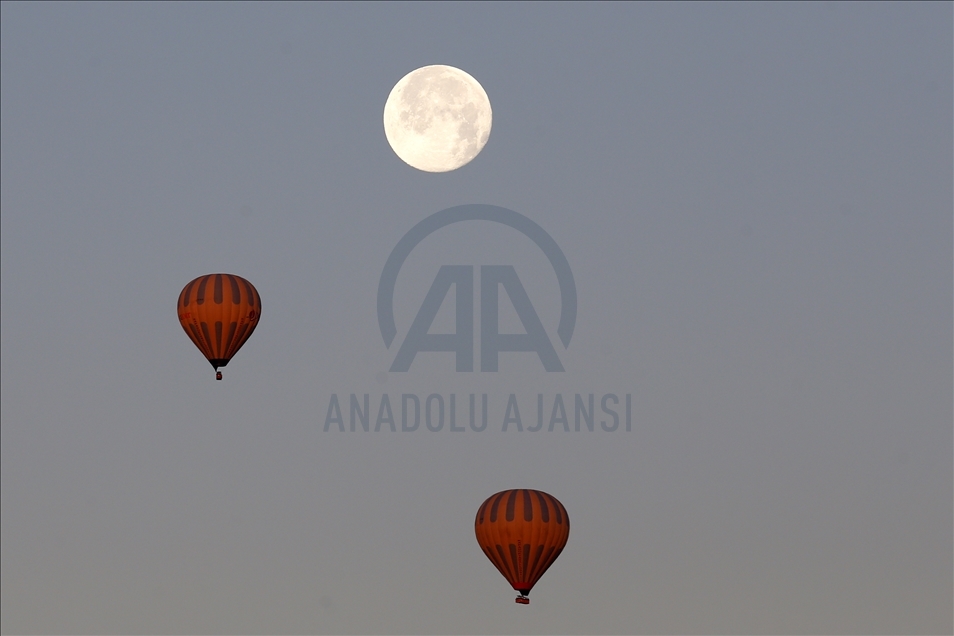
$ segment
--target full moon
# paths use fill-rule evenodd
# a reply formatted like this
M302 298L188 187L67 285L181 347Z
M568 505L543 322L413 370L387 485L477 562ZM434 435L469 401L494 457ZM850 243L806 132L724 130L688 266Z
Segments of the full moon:
M413 167L426 172L445 172L457 169L474 159L487 142L491 130L492 112L488 96L479 83L467 73L454 67L442 65L433 65L417 69L403 77L393 88L386 101L383 118L386 137L394 152L404 161Z

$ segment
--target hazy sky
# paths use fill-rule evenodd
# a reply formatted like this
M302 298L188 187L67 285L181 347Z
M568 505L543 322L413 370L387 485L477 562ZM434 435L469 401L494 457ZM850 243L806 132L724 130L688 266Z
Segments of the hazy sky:
M0 22L2 226L2 510L2 632L13 633L951 633L954 598L952 430L952 120L952 7L950 3L534 5L121 4L3 4ZM451 353L421 353L407 373L386 373L440 266L513 265L566 371L548 373L532 353L502 353L498 372L456 372ZM401 76L429 63L457 66L479 80L494 106L491 139L476 160L451 174L420 173L390 149L381 126L384 101ZM573 524L566 550L521 606L473 538L474 516L483 499L504 488L542 489L564 502ZM561 293L546 257L528 238L502 225L473 221L449 226L420 243L403 267L395 291L396 340L387 349L377 323L376 295L384 262L403 234L428 215L465 202L499 205L526 215L550 233L570 263L578 295L577 322L568 348L556 336ZM263 298L262 322L219 381L176 320L176 296L190 279L211 272L232 272L253 281ZM456 396L458 422L465 421L468 396L488 394L488 429L460 432L323 431L331 397L369 396L373 416L386 393L398 415L402 394ZM546 420L558 394L569 407L593 393L598 408L595 431L501 431L506 401L514 393L527 429L542 393ZM632 430L602 431L598 402L607 393L632 397ZM453 297L441 309L433 331L453 330ZM501 300L500 328L521 331L514 309Z

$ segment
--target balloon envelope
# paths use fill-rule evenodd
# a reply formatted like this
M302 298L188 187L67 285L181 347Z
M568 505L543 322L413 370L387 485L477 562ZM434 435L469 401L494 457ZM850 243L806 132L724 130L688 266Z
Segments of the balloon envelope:
M177 305L178 317L185 332L216 370L225 366L250 336L258 323L261 312L261 298L252 284L243 278L229 274L209 274L195 279L185 286L180 294Z
M527 603L525 597L539 579L561 553L567 541L569 533L569 519L565 508L555 497L540 491L524 489L502 491L490 497L480 507L475 518L475 531L478 542L488 558L521 596L516 602Z

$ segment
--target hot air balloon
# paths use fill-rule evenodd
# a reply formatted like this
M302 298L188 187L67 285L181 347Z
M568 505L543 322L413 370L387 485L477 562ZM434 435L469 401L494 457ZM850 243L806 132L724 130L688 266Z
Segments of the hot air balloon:
M529 604L528 594L534 585L561 553L567 541L569 533L569 519L565 508L556 498L544 492L525 489L503 491L491 496L480 507L475 518L475 530L478 543L488 558L519 594L514 601L520 604Z
M216 370L216 380L222 380L222 374L219 368L225 366L254 331L261 315L261 299L257 291L250 282L238 276L229 274L210 274L196 278L185 286L179 297L177 307L179 320L186 333Z

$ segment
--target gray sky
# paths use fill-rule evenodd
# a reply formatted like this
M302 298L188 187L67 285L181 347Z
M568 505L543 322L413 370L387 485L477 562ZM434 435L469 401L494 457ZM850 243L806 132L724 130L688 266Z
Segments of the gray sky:
M949 3L609 5L3 4L0 22L2 226L2 464L2 629L3 633L952 633L952 381L952 8ZM445 264L514 265L566 370L547 374L533 354L504 353L497 373L456 373L451 353L420 354L408 373L385 373L439 267ZM401 162L388 145L381 125L384 100L401 76L428 63L458 66L479 80L493 102L493 132L481 155L456 172L424 174ZM564 502L573 524L566 550L522 607L473 539L473 515L486 496L514 486L545 490ZM546 228L570 262L578 293L578 320L568 349L556 337L560 291L546 258L528 239L503 226L472 221L447 228L420 243L401 271L395 294L396 343L386 349L377 325L376 292L385 259L406 231L433 212L468 202L515 209ZM186 282L210 272L231 272L252 280L263 297L263 320L220 381L179 327L173 305ZM489 394L490 424L484 432L323 432L330 397L355 394L398 405L401 393L455 395L462 420L468 394ZM572 404L575 395L632 394L633 431L501 432L503 407L515 393L526 426L535 422L537 393ZM452 328L450 300L434 328ZM513 309L501 305L501 326L514 327Z

